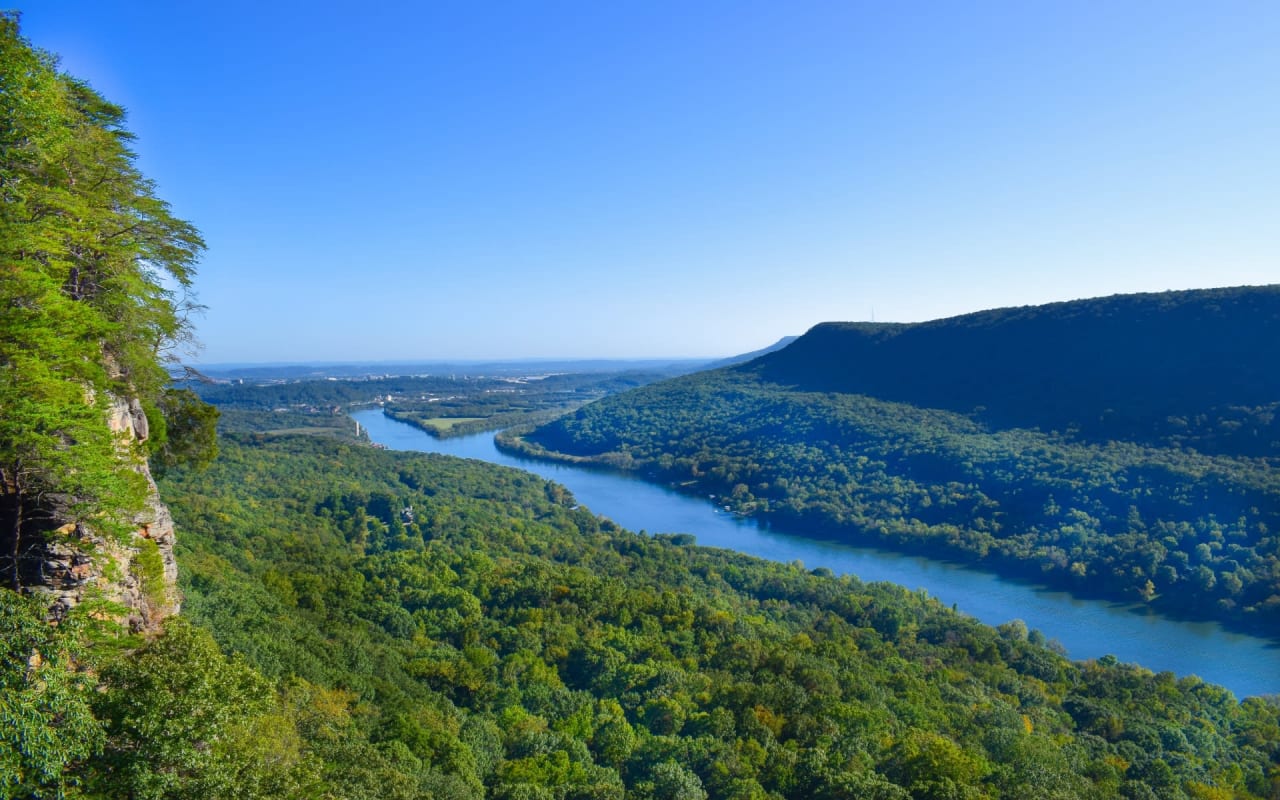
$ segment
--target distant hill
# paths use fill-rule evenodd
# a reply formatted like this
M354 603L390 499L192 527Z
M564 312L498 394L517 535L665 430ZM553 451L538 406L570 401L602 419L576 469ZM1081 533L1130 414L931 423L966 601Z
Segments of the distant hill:
M240 380L256 383L303 381L331 378L346 379L371 379L415 376L492 377L524 376L533 374L594 373L637 371L660 373L673 376L706 368L707 361L700 359L519 359L503 361L381 362L318 363L296 364L284 363L208 364L198 366L201 374L218 380Z
M794 335L783 337L771 345L764 348L706 364L705 369L714 369L732 366L748 362L786 347L800 338Z
M1274 405L1280 397L1280 285L1128 295L988 311L917 324L827 323L817 325L792 345L739 368L764 380L808 391L837 391L971 414L995 427L1073 428L1091 438L1162 438L1187 432L1207 410ZM1256 419L1246 433L1199 431L1196 442L1216 450L1245 450L1259 455L1275 451L1280 434L1274 414L1259 431Z

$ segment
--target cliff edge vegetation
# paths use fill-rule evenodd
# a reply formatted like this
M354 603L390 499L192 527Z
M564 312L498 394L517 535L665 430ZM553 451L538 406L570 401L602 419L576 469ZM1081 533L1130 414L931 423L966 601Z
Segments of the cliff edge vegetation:
M81 81L59 72L53 56L33 48L19 35L17 14L0 15L0 282L0 577L11 590L50 592L56 615L92 595L129 604L135 626L148 624L174 607L171 529L147 469L147 455L174 456L164 410L182 426L201 422L191 395L167 392L166 356L188 336L193 268L204 245L194 226L175 217L136 166L123 111Z
M75 793L84 781L67 766L102 753L112 740L104 731L111 715L100 706L113 693L112 671L130 660L110 660L111 653L141 644L136 632L154 634L178 606L172 520L160 501L147 463L203 462L213 456L213 412L190 393L168 389L167 354L187 337L193 267L204 245L194 227L174 216L136 166L123 111L84 83L59 71L55 57L34 48L20 35L17 13L0 15L0 586L0 797L60 797ZM100 796L119 796L119 783Z

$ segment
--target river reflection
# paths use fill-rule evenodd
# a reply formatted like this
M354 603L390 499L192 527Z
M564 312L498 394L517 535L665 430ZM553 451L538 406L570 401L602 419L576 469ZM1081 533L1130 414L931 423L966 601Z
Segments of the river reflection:
M826 567L839 574L853 574L865 581L890 581L914 589L923 588L932 596L994 626L1017 618L1061 643L1073 659L1088 659L1110 654L1156 671L1170 671L1180 676L1194 674L1243 696L1280 692L1280 646L1261 638L1228 632L1214 623L1172 621L1136 606L1075 598L1065 593L1027 585L954 564L870 548L858 548L779 532L717 509L709 500L691 497L664 486L619 473L516 457L497 450L491 433L442 440L384 415L378 408L352 414L374 441L392 449L431 452L476 459L527 470L566 486L583 506L635 531L692 533L701 545L726 548L775 561L802 561L807 568Z

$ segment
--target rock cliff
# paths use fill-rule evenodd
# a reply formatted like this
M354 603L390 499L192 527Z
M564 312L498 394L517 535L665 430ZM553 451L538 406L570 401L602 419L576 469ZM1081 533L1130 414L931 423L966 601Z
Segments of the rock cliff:
M49 599L51 616L57 618L87 599L98 599L124 607L122 622L132 631L154 630L165 617L178 613L180 604L176 586L177 570L174 549L175 534L172 516L161 500L145 461L139 467L147 481L148 495L144 508L129 520L134 530L124 538L104 535L82 522L68 522L55 528L35 546L35 551L23 558L27 565L24 584L31 592L45 595ZM108 424L112 431L137 442L147 441L150 433L146 416L137 400L116 398L109 407Z

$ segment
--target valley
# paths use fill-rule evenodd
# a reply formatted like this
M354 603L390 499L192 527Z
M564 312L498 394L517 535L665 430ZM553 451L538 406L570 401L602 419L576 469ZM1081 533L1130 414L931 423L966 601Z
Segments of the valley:
M0 800L1280 800L1280 285L1249 286L1274 259L1250 226L1269 232L1270 150L1198 125L1205 118L1260 132L1274 35L1247 20L1162 7L1159 24L1119 6L1104 20L1077 9L928 10L892 8L595 4L589 8L393 3L375 8L227 9L69 1L0 17ZM1165 37L1176 27L1215 33L1213 53ZM95 81L139 107L146 144ZM1088 51L1102 95L1079 81L1076 54ZM1205 275L1236 287L1133 293L1135 287L1204 286ZM220 362L199 369L197 326ZM1172 98L1195 114L1170 117L1149 103ZM882 294L903 320L874 322ZM209 218L207 240L176 206ZM1154 140L1158 129L1212 146Z
M1021 619L1040 641L1060 646L1072 659L1097 659L1109 654L1158 672L1167 670L1179 676L1194 675L1231 689L1238 696L1276 694L1280 689L1280 648L1274 639L1229 632L1216 623L1173 620L1152 612L1148 604L1087 600L1023 581L1006 579L955 561L945 561L805 536L804 528L786 529L763 524L758 519L728 512L712 499L690 495L617 469L521 456L518 452L497 448L492 433L442 440L398 422L374 408L353 414L373 441L395 450L433 452L523 469L565 486L587 508L631 530L693 536L699 545L732 550L782 563L798 563L813 571L831 570L867 581L885 581L921 591L993 627Z
M818 326L788 348L740 366L683 376L603 400L531 431L509 431L499 441L524 455L608 466L716 496L734 511L832 540L951 559L1091 597L1141 603L1186 619L1211 619L1273 638L1280 629L1280 436L1276 428L1280 380L1270 365L1280 362L1280 290L1273 286L1092 300L1030 309L1001 310L916 326ZM1183 337L1188 361L1149 358L1147 350ZM1015 355L1038 343L1036 366ZM970 366L959 355L983 351L986 361ZM1115 346L1088 344L1121 331ZM911 336L929 341L927 351L912 351ZM1183 375L1203 363L1203 375Z

